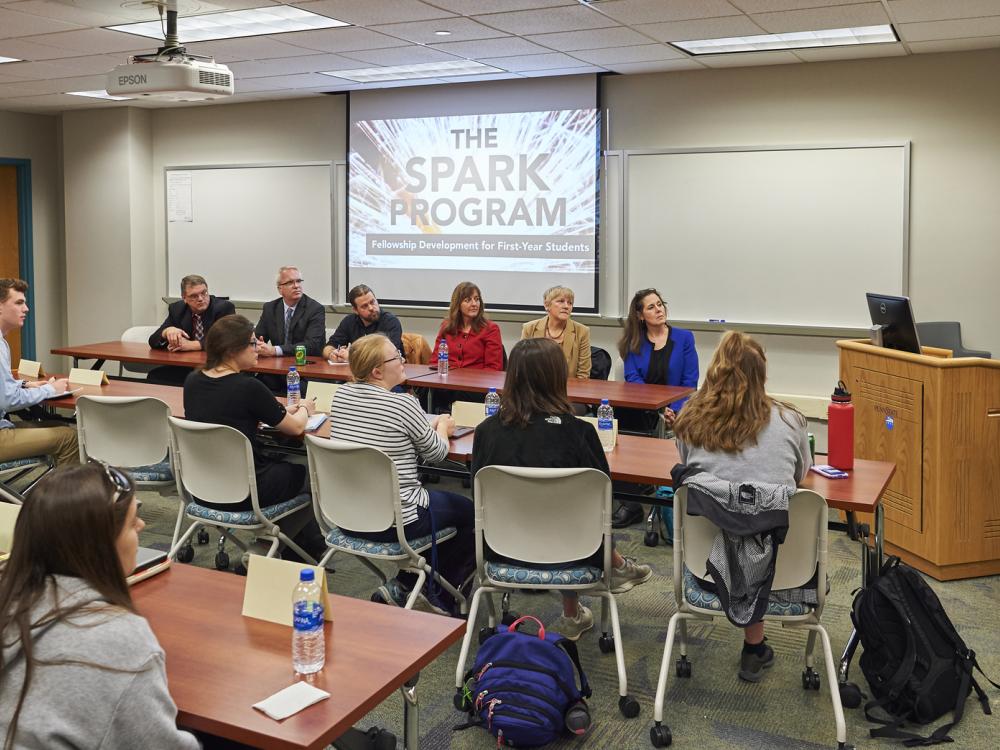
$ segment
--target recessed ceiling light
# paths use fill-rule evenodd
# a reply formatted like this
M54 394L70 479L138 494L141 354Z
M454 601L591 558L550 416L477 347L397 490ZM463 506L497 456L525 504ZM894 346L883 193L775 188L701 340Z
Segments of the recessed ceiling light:
M438 30L433 33L438 36L447 36L451 35L452 32L451 32L447 30Z
M676 41L671 44L693 55L717 54L794 49L816 47L841 46L897 42L898 39L891 25L872 26L834 29L701 40Z
M0 64L21 61L20 59L0 56Z
M505 72L500 69L465 59L445 62L417 64L408 66L395 66L321 72L322 74L363 83L425 78L448 77L500 72Z
M289 6L274 6L254 9L178 17L178 35L182 43L186 43L338 27L351 25L346 22ZM109 29L148 37L159 40L163 38L163 30L160 21L145 22L104 27Z
M100 90L96 91L66 92L67 94L77 96L100 99L117 101L126 100L130 100L134 97L115 96L110 95L104 90Z

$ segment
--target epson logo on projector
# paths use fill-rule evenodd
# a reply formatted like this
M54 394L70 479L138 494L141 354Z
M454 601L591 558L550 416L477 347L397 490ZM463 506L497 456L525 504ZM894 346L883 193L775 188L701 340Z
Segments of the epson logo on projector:
M118 85L121 86L143 84L147 84L147 76L144 74L131 74L129 75L122 75L118 76Z

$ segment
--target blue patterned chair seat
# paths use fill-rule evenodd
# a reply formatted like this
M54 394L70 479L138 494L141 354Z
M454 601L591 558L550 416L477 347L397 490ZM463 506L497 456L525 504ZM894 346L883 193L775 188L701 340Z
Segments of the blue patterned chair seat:
M398 541L388 542L373 541L349 535L334 525L326 537L326 541L329 546L349 552L375 557L398 558L404 558L409 557ZM410 546L417 552L431 546L431 534L408 540ZM437 532L437 541L442 542L454 536L457 532L456 527L446 527Z
M685 565L683 574L684 590L684 598L691 606L722 613L723 609L720 599L716 593L708 591L701 587L697 579ZM770 600L765 614L769 616L802 616L807 614L813 609L811 605L799 602L782 602Z
M229 511L206 507L194 502L189 502L185 511L188 516L210 524L224 524L228 526L259 526L260 523L252 510L234 511ZM262 514L269 520L273 521L290 512L311 504L312 500L311 495L303 494L271 506L261 508Z
M46 465L49 459L45 456L35 456L33 457L27 457L0 462L0 472L11 470L23 467L41 464Z
M129 467L125 469L136 482L170 482L174 481L174 476L169 461L165 460L155 464L137 467Z
M598 583L603 575L603 569L592 566L579 566L557 569L546 569L527 567L506 563L486 561L485 568L487 576L490 580L502 583L521 584L532 584L552 586L569 585L589 585Z

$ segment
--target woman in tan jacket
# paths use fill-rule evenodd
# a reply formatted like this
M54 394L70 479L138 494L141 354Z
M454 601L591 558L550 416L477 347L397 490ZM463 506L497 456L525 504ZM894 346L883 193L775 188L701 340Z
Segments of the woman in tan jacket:
M524 323L521 339L544 338L549 339L560 346L567 363L568 371L571 378L586 379L590 377L591 365L591 353L589 328L572 320L571 316L575 298L574 292L567 287L555 286L545 291L543 301L547 313L546 317Z

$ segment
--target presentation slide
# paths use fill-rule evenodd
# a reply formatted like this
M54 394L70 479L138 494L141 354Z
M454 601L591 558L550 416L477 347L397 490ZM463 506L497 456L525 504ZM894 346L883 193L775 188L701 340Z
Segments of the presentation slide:
M574 289L577 309L584 311L595 308L598 259L596 246L599 121L597 108L353 120L350 129L348 275L350 283L367 283L383 301L401 304L446 305L454 285L465 279L479 284L489 308L540 307L543 290L558 284Z

